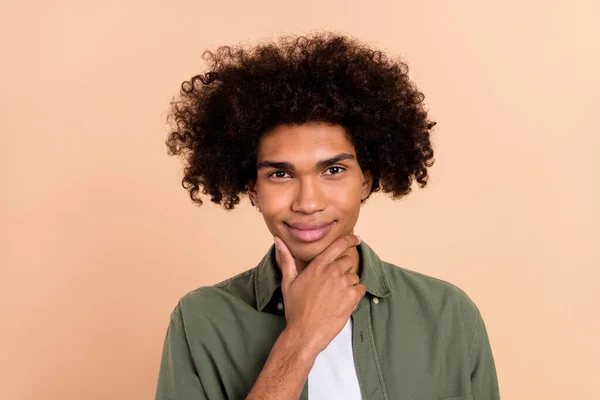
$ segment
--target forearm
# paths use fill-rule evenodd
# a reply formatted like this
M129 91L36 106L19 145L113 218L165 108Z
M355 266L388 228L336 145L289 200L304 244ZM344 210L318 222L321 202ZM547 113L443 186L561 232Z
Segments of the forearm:
M264 366L246 400L269 400L273 399L282 400L297 400L300 396L309 373L319 352L312 351L310 347L302 343L294 332L289 330L284 330L275 343Z

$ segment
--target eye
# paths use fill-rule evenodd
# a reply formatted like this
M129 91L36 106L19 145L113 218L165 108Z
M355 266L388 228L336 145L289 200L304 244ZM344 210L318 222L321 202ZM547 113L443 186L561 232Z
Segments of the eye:
M288 175L285 171L281 170L279 170L268 174L267 177L284 178Z
M326 170L331 173L327 175L336 175L344 171L346 169L340 166L331 166Z

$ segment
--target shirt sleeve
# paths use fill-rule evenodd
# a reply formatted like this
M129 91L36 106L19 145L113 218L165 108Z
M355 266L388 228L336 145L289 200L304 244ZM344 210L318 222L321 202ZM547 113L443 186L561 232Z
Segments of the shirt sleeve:
M189 346L185 332L179 303L171 315L171 320L165 338L160 367L156 395L155 400L201 400L208 399L200 380Z
M472 368L471 381L473 400L500 400L498 380L493 356L490 343L485 324L479 312L477 314L478 318L474 329L473 336L469 352Z

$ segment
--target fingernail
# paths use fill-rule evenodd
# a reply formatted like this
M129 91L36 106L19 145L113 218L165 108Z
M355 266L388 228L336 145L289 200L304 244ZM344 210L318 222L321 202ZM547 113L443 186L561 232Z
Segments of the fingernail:
M356 235L355 235L358 239L360 244L361 240L360 236Z

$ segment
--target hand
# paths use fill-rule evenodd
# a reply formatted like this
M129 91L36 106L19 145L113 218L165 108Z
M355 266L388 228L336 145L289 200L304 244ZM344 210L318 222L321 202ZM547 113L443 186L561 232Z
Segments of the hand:
M275 236L277 262L282 272L282 289L286 310L287 330L295 335L300 340L302 345L307 347L315 352L315 356L323 350L343 328L366 291L366 287L360 283L360 278L356 273L350 272L357 263L348 253L361 242L356 235L344 235L337 239L319 255L314 258L301 274L298 274L295 261L289 250L282 240Z

